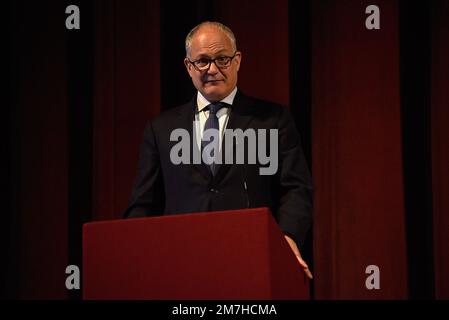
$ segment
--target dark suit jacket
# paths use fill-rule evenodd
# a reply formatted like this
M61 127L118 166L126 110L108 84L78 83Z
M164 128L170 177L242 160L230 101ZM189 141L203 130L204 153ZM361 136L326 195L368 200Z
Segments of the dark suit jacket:
M191 138L196 105L196 96L187 104L174 108L163 113L148 124L145 130L140 152L139 166L128 208L125 213L125 217L138 217L196 212L227 210L251 207L269 207L283 232L293 238L300 247L312 220L312 182L301 147L299 135L291 116L286 108L273 103L248 97L237 91L227 125L226 129L278 129L279 164L277 174L270 176L259 175L260 164L223 164L218 167L217 173L214 178L205 164L184 164L174 165L170 160L170 150L178 141L170 141L170 135L173 129L183 128L189 131ZM193 147L197 149L197 142L193 141Z

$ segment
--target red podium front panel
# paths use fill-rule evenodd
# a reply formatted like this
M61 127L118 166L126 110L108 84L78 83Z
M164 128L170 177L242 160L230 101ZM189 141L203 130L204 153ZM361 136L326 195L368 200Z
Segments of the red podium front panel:
M83 227L83 299L202 299L308 299L308 284L306 277L284 237L267 208L188 214L88 223Z

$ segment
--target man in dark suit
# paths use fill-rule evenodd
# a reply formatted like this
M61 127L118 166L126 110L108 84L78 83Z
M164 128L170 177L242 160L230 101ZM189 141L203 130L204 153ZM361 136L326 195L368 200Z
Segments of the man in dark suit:
M205 22L194 28L187 36L185 65L194 85L198 91L193 100L186 104L169 110L150 122L146 127L140 153L138 173L125 217L140 217L167 214L227 210L251 207L269 207L306 274L311 278L311 274L299 251L312 221L312 182L301 147L299 135L287 109L276 104L246 96L237 89L237 76L243 54L237 50L235 37L230 29L218 22ZM261 174L262 162L238 164L224 161L224 156L231 148L226 149L227 131L232 129L251 130L257 131L264 130L276 132L275 146L268 144L267 151L275 152L275 172L271 174ZM171 136L176 130L187 133L190 144L186 162L175 161L173 149L179 143ZM208 154L201 152L203 162L197 163L192 159L197 149L203 151L215 142L217 147ZM219 135L206 140L205 134L213 129ZM234 140L230 145L233 150L239 152ZM247 150L245 156L250 157Z

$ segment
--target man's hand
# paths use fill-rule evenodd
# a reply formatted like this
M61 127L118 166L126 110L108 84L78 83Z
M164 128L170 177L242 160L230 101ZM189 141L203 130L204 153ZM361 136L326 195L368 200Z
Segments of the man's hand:
M307 264L306 263L302 258L298 248L296 244L293 239L286 235L284 235L284 236L291 248L299 262L305 273L309 279L313 279L313 276L309 269Z

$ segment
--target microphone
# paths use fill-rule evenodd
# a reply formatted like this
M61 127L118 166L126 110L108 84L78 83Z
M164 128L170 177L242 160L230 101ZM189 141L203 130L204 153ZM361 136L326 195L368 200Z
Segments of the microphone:
M243 184L245 192L247 208L250 208L250 201L248 191L247 182L247 178L246 165L244 162L243 167Z
M250 201L248 192L247 175L246 163L244 161L243 163L243 173L242 178L243 182L244 192L246 199L246 207L249 208L250 208ZM236 146L238 151L238 141L236 141Z

